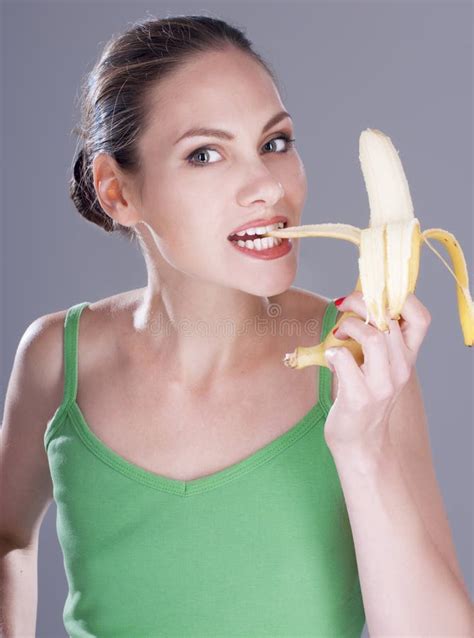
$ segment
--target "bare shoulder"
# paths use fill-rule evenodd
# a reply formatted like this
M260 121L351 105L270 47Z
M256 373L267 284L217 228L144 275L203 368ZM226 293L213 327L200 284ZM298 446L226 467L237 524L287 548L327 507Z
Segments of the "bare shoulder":
M315 292L296 287L291 287L280 295L269 298L272 303L281 303L285 310L285 314L289 317L294 317L303 320L313 319L321 321L326 309L331 300Z
M40 429L44 429L63 399L64 354L63 343L64 324L68 309L64 309L39 316L28 325L21 336L18 343L7 388L5 403L4 421L8 420L8 411L14 405L16 409L28 409L35 412L38 425Z
M124 311L126 312L134 308L142 300L145 289L144 288L140 288L121 292L111 296L101 299L89 304L87 309L92 311L98 319L116 316Z
M20 339L15 357L15 361L10 384L15 384L20 381L19 376L26 377L21 380L22 386L27 383L29 387L35 387L38 395L42 397L45 412L54 412L62 400L64 381L64 327L68 308L40 316L32 321L27 327ZM94 342L94 336L103 336L104 323L111 321L117 315L121 316L127 313L120 313L120 309L126 309L133 305L136 295L136 291L129 291L93 302L82 312L80 326L80 335L84 342L85 352L93 352L93 348L86 347Z
M21 380L23 385L26 383L28 387L35 387L44 399L54 405L59 397L61 390L58 386L62 368L63 336L64 323L67 310L62 310L43 315L35 319L28 325L20 339L15 357L13 372L21 373L26 376ZM10 382L14 383L18 379L14 373Z
M81 346L82 368L87 371L90 365L95 367L104 353L114 351L118 342L125 342L127 335L133 334L134 330L133 322L135 312L143 298L144 288L122 292L90 303L82 310L79 328L79 338Z

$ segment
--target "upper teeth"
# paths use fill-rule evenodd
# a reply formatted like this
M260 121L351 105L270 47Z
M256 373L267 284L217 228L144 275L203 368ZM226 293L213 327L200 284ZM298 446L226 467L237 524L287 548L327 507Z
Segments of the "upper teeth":
M250 235L255 235L253 234L262 235L268 232L284 227L284 222L280 222L267 226L251 228L241 231L235 234L239 236Z

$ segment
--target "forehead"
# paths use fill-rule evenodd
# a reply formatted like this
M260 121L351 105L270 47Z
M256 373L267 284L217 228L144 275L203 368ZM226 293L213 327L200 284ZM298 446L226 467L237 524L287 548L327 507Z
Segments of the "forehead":
M277 89L267 71L247 54L237 51L226 51L201 54L161 82L150 94L149 105L149 126L142 140L144 151L149 141L158 139L172 143L191 126L209 126L228 129L237 134L239 123L243 118L249 123L255 123L255 130L258 135L263 125L276 112L284 108Z

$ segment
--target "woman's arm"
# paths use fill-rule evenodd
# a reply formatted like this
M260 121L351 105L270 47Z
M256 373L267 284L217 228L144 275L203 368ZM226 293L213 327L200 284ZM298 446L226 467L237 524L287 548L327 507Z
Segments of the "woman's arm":
M30 547L20 548L6 540L0 540L0 638L35 638L37 607L37 564L38 550L37 543Z
M359 450L332 451L344 494L352 531L369 634L373 638L385 636L455 636L467 638L474 635L473 610L465 589L433 542L406 484L393 446L388 443L377 451Z
M35 319L20 339L6 393L4 414L0 434L0 625L2 638L34 637L35 631L37 596L37 559L40 526L53 497L51 480L47 456L44 447L44 433L47 424L62 400L63 338L64 311Z
M433 529L441 508L424 503L422 512L416 501L431 497L430 476L423 476L422 486L412 483L428 471L427 437L423 436L422 424L415 421L424 417L424 407L417 383L414 362L430 322L429 313L413 294L404 305L402 324L391 320L391 333L381 333L377 328L364 323L365 305L359 292L344 299L344 310L352 310L361 316L346 319L336 335L340 340L349 336L361 343L364 353L364 364L359 368L348 349L342 347L331 361L337 374L338 392L326 422L325 435L337 468L350 519L368 628L371 637L392 636L473 636L473 609L466 589L458 572L456 557L449 538ZM413 468L418 458L420 467Z

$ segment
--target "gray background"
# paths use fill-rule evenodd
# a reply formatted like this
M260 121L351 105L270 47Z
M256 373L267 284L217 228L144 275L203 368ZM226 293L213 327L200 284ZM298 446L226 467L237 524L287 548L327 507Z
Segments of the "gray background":
M294 117L297 146L306 168L309 190L302 223L335 221L367 226L368 202L358 158L358 137L366 127L379 128L391 137L401 156L422 228L439 227L452 231L462 245L468 265L472 266L472 5L467 2L248 2L227 2L24 2L4 2L2 6L2 153L4 158L2 180L1 408L17 345L26 327L38 316L147 284L145 266L139 250L82 219L68 198L67 183L76 142L71 132L77 117L75 102L82 76L92 65L107 39L141 17L191 13L214 15L245 29L258 51L270 61L279 76L284 104ZM458 320L454 279L435 255L425 246L416 294L434 317L418 359L417 367L424 395L435 467L463 573L472 596L472 351L464 345ZM350 293L356 281L357 255L351 243L322 239L301 241L299 272L294 284L332 298ZM66 637L61 618L67 587L55 526L56 505L50 506L40 534L38 637Z

